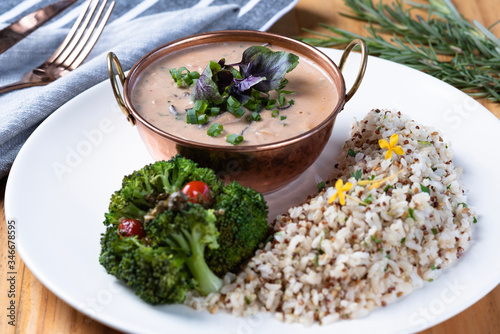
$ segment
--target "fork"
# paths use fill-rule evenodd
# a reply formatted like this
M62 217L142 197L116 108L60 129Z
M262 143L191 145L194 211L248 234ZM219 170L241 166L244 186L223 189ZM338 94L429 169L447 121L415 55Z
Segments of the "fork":
M110 16L115 4L113 0L103 17L103 13L108 0L104 0L96 14L96 10L101 0L94 1L89 0L80 14L66 37L61 44L56 50L43 64L28 72L17 82L1 87L0 88L0 94L14 90L29 87L47 85L78 67L85 59L91 51L99 38ZM99 22L102 16L101 22Z

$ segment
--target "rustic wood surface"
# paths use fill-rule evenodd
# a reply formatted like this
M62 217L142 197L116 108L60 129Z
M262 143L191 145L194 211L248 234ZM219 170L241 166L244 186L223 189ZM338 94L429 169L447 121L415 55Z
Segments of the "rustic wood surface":
M89 318L68 305L43 286L24 264L20 258L16 258L17 282L15 301L16 305L16 327L8 325L7 311L10 301L8 297L9 284L7 280L7 264L8 258L6 218L4 212L4 197L6 177L0 183L0 310L0 333L119 333ZM300 0L296 7L282 18L272 27L271 31L290 36L311 36L301 29L305 28L325 32L318 26L318 22L363 34L363 24L341 16L338 12L349 12L342 0ZM423 332L427 334L450 333L460 334L464 333L471 334L500 333L500 286L497 286L494 290L468 309L440 324ZM500 19L500 2L496 0L453 0L457 8L467 19L475 19L488 27ZM500 104L496 104L480 101L485 106L500 119ZM496 36L500 36L500 23L493 30Z

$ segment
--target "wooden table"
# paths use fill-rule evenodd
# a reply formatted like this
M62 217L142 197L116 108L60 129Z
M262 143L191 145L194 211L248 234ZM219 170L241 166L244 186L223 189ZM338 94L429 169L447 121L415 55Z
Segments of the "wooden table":
M5 177L0 183L0 308L0 333L117 333L115 330L108 328L78 312L56 296L43 286L24 264L21 259L17 257L17 293L15 298L17 309L15 329L7 324L6 311L9 301L7 297L8 285L6 279L7 267L7 231L4 210L4 194L6 181ZM300 0L296 7L282 18L272 27L271 31L291 36L309 36L300 28L307 28L319 31L324 31L317 26L319 22L363 34L363 24L340 16L338 12L348 12L342 0ZM466 334L500 333L500 285L491 292L473 306L452 318L438 325L423 332L427 334L447 333ZM466 18L477 20L487 27L491 25L500 18L500 2L496 0L453 0L457 8ZM500 118L500 104L494 104L481 101L493 114ZM500 24L493 29L496 36L500 36Z

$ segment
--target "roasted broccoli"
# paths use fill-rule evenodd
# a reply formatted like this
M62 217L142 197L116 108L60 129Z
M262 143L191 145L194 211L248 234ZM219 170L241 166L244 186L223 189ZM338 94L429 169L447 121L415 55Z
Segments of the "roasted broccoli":
M218 291L222 285L222 276L229 271L237 271L254 253L259 244L268 236L267 206L262 195L254 190L243 187L235 182L225 186L211 169L201 168L191 160L177 156L168 161L159 161L124 177L121 188L112 195L108 211L105 215L106 232L101 236L101 247L100 262L108 272L127 284L144 300L153 304L182 302L189 290L196 289L203 295Z
M116 228L109 227L101 239L102 251L100 257L100 262L106 269L108 273L115 276L129 286L145 301L152 304L179 303L183 301L187 292L194 287L195 283L185 266L185 260L181 254L174 254L166 247L151 247L145 242L134 237L121 237L117 232Z
M205 249L207 245L209 249L218 247L217 238L219 234L215 224L216 218L212 209L206 210L199 204L186 203L187 207L180 211L177 215L172 215L171 211L165 211L159 214L150 222L146 223L146 231L156 243L168 246L177 253L181 253L185 259L186 264L190 271L196 282L196 289L201 293L205 295L209 293L218 291L222 285L222 280L211 271L205 261Z
M268 225L267 221L268 207L261 194L250 188L245 188L236 182L232 182L225 187L217 197L214 206L214 210L224 213L219 215L216 224L219 234L218 243L220 247L207 250L206 258L209 266L217 275L221 276L228 272L239 272L242 264L252 257L259 246L266 238L268 234Z

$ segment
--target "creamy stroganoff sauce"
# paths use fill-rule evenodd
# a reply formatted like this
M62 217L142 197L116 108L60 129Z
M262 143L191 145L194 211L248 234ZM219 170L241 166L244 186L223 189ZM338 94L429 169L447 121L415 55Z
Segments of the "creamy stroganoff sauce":
M226 136L230 134L242 134L245 140L238 145L255 145L276 142L293 137L310 130L323 121L334 109L338 100L338 93L332 80L314 62L300 54L295 54L300 57L298 66L284 77L289 80L285 89L296 92L286 96L287 100L294 99L294 105L280 111L277 117L272 117L272 112L277 109L261 111L262 120L249 122L246 116L252 114L249 110L240 119L227 111L215 117L211 117L209 122L203 125L186 123L186 110L193 108L193 103L189 98L192 88L179 88L168 71L173 68L185 67L190 71L197 71L201 74L210 61L218 62L223 57L228 65L240 62L244 50L255 44L250 42L227 42L206 44L185 49L171 54L152 63L141 75L133 89L132 100L133 106L144 119L156 127L175 136L197 142L219 145L232 145L226 142ZM224 129L219 137L210 137L207 133L208 128L215 122L222 124ZM290 51L271 45L265 45L273 51ZM277 92L273 91L270 98L277 99Z

